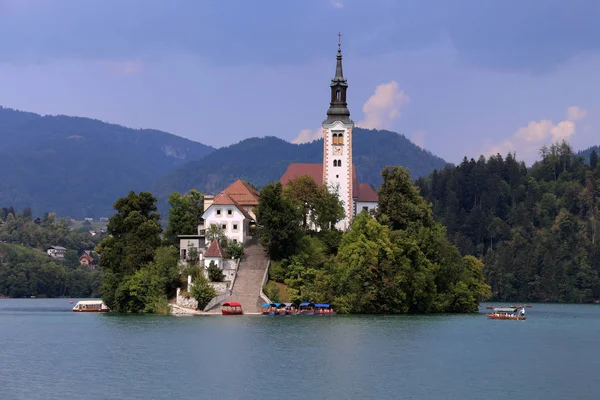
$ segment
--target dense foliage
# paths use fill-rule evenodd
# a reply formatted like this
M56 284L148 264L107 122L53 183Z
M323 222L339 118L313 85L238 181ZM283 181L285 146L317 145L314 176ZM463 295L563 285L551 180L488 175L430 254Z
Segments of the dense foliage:
M178 247L179 243L178 235L187 235L196 233L197 229L202 217L204 210L203 195L197 191L191 190L190 192L183 195L179 193L172 193L169 197L169 204L170 206L168 220L168 226L164 234L164 240L166 244L174 245Z
M115 199L126 194L130 190L148 190L158 177L166 175L189 161L198 159L215 149L162 131L143 129L134 129L90 119L64 116L44 116L0 107L0 171L7 171L0 180L0 204L12 204L19 208L30 206L37 215L46 210L53 211L62 216L69 216L77 218L111 216L111 205Z
M19 297L35 296L40 297L92 297L98 295L101 270L92 270L79 264L79 255L85 250L92 250L100 238L87 233L72 231L65 220L55 218L53 214L46 213L43 218L33 220L32 210L27 208L20 213L15 211L13 207L0 208L0 296ZM45 253L46 248L57 245L67 248L65 260L59 260L52 258Z
M293 248L288 241L276 247L270 272L271 280L285 283L292 300L331 302L340 312L363 313L473 312L477 310L479 301L489 294L489 288L483 281L482 262L472 256L462 257L456 247L449 243L442 225L434 221L431 208L418 193L417 189L412 183L407 170L400 167L385 168L382 173L383 183L379 193L380 207L376 218L364 211L355 217L348 232L343 233L333 229L322 229L317 232L303 229L302 214L293 208L280 216L279 221L286 215L295 216L295 224L286 225L286 236L296 238ZM259 226L261 225L260 210L268 204L294 204L278 189L280 184L272 184L263 189L259 206ZM262 230L270 237L279 237L277 225L272 231L270 225L263 225ZM265 288L271 293L276 292L272 285Z
M160 216L156 211L156 198L147 192L136 193L132 191L127 196L116 201L114 207L116 214L111 217L108 226L108 236L98 245L97 250L101 255L101 264L105 272L102 279L101 291L103 299L112 310L119 312L155 312L166 313L168 308L168 298L172 296L179 282L178 251L174 246L161 247L161 227L158 222Z
M447 227L449 239L465 254L471 254L484 259L486 280L491 286L493 300L518 301L589 302L600 297L600 168L597 164L597 154L592 148L587 155L591 165L586 164L584 158L575 155L569 145L565 142L541 148L541 158L529 169L512 154L492 156L486 160L483 156L477 160L465 158L460 165L435 171L427 178L417 181L422 193L433 205L435 219Z

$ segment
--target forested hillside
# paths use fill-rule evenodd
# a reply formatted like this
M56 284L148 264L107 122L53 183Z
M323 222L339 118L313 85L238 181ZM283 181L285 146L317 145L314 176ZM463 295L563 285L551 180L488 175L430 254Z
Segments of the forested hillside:
M78 218L108 216L112 214L112 205L115 199L127 194L131 190L140 190L149 188L155 180L189 161L198 159L214 150L214 148L157 130L132 129L91 119L65 116L44 116L0 107L0 204L12 205L20 209L29 205L37 215L47 210L56 212L59 216L70 216Z
M79 264L79 255L85 250L92 250L100 240L100 236L92 236L86 232L71 231L66 221L55 218L53 214L46 214L37 221L32 218L31 209L27 208L22 212L15 212L13 208L0 208L0 296L19 297L37 296L42 297L58 297L62 296L79 297L98 296L101 273L99 269L92 270ZM66 247L67 251L64 260L58 260L47 255L45 251L48 247L56 245Z
M250 138L233 145L219 149L202 159L189 163L160 180L152 191L157 194L162 208L171 192L184 193L193 188L201 192L213 194L223 189L237 179L249 181L258 187L262 187L271 182L278 181L291 162L321 163L323 154L323 141L319 140L304 144L292 144L276 137ZM417 146L402 135L388 131L368 130L357 128L353 129L353 158L359 181L368 183L377 188L382 182L381 171L385 166L401 165L409 169L413 178L424 176L447 164L444 160Z
M465 158L460 165L445 168L417 181L424 196L433 203L434 217L447 227L448 237L464 253L484 258L486 281L491 285L493 300L524 301L589 302L600 296L600 172L597 154L591 151L591 163L586 165L582 156L575 156L571 147L565 142L541 149L541 159L529 169L511 154L504 157L497 155L486 160L483 156L477 160Z

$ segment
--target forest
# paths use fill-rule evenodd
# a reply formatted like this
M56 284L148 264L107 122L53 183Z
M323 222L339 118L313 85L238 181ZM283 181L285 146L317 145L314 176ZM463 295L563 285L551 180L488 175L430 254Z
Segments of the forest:
M458 166L448 166L416 181L422 195L432 204L435 219L446 226L448 238L464 255L469 254L481 259L485 265L484 274L487 282L491 287L491 299L500 301L555 302L590 302L600 297L600 169L597 152L593 148L583 154L587 157L575 155L569 143L563 142L540 148L540 159L529 168L513 154L481 157L477 160L465 158Z
M64 219L57 219L54 214L45 213L43 218L33 218L31 208L26 208L21 212L16 212L13 207L0 208L0 296L13 297L97 297L99 292L101 269L92 270L79 264L79 255L85 250L92 250L100 240L99 236L93 237L89 233L71 230ZM51 245L59 245L68 249L64 260L53 259L44 252Z

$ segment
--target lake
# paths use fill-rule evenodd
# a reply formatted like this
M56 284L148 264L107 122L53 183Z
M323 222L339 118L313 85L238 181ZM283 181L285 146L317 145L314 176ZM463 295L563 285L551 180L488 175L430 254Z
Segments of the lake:
M527 321L488 321L483 313L470 315L296 317L266 317L260 316L220 317L123 316L119 315L73 313L66 299L0 299L0 399L20 400L157 399L559 399L600 399L600 380L596 375L600 369L600 305L561 305L535 304L527 312Z

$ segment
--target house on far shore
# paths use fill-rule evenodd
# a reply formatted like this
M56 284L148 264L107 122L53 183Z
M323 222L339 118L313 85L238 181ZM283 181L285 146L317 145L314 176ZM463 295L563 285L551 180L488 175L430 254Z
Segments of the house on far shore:
M80 256L79 261L81 266L86 266L91 269L95 269L96 267L95 262L94 264L94 259L91 255L91 251L87 250Z
M64 259L65 257L66 252L66 248L65 248L61 246L52 246L47 249L47 254L52 257L55 258L60 259Z
M109 222L109 218L107 217L100 217L99 220L99 222Z

